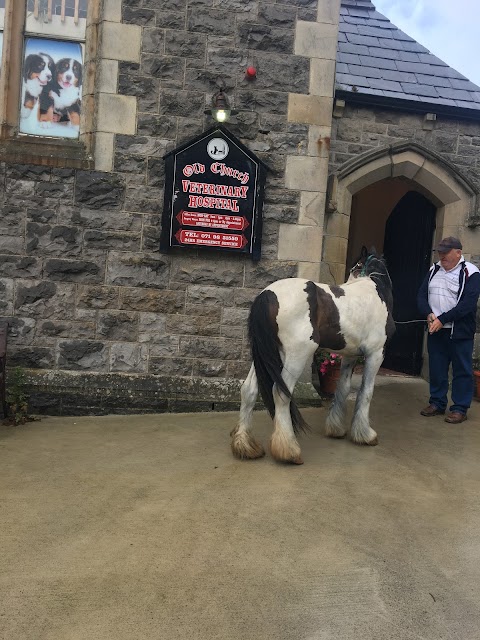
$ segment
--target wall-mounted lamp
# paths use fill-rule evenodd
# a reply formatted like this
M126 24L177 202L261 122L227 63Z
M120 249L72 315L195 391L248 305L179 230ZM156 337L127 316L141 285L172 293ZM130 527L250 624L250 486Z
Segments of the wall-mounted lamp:
M216 121L222 123L228 120L231 115L235 115L238 111L230 107L229 101L224 91L224 85L212 97L212 108L205 110L205 113L212 116Z

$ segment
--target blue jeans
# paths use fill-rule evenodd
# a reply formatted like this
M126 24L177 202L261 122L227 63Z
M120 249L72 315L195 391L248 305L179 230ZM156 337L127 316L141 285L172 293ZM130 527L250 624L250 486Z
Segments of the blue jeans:
M466 414L473 397L473 374L472 369L473 339L462 339L456 340L450 338L450 329L443 329L428 336L428 345L430 376L430 404L441 410L445 410L447 406L447 395L449 382L448 375L450 363L452 366L452 404L449 411Z

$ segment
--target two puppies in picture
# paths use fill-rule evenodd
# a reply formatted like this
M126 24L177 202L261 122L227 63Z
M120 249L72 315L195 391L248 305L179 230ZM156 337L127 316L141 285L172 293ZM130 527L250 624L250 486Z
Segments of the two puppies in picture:
M23 72L21 112L21 120L29 119L35 111L39 129L49 129L56 123L65 124L78 128L80 124L81 102L81 93L83 70L82 65L77 58L69 57L64 57L55 62L51 55L42 51L31 53L25 56Z

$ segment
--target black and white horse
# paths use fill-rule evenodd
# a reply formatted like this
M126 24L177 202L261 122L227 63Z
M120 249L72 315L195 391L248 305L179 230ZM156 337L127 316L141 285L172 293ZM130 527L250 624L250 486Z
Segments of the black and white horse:
M377 434L369 425L369 408L373 393L375 377L383 360L385 344L395 330L392 314L392 286L384 259L373 250L369 253L364 246L358 261L351 270L349 280L341 286L321 284L298 278L278 280L264 289L253 302L249 318L249 333L253 362L249 373L242 386L239 423L232 432L231 448L235 456L242 459L258 458L265 454L263 447L252 435L252 416L259 389L265 405L274 421L274 429L270 443L271 454L276 460L298 464L303 463L296 434L307 427L292 399L293 388L318 347L342 354L341 374L334 400L326 421L326 436L340 438L346 435L346 402L350 390L353 368L358 357L363 356L365 360L361 387L358 393L351 428L351 438L356 444L377 445Z

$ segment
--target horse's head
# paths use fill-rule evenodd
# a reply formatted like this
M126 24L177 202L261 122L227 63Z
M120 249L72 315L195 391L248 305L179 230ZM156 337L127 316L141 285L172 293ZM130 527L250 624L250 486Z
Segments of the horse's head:
M385 259L377 253L374 247L372 247L369 252L366 247L362 245L361 253L354 265L350 270L350 277L356 278L361 277L368 277L372 274L379 272L383 274L387 273Z

